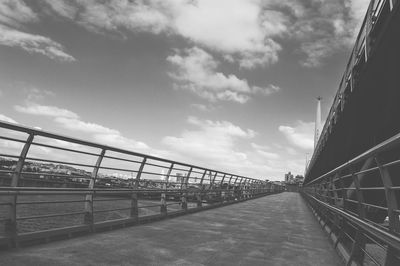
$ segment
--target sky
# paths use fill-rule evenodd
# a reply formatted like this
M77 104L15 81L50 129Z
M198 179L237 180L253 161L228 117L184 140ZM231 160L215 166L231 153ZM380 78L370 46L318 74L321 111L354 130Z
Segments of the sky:
M145 1L104 0L0 0L0 120L38 128L48 131L231 173L260 179L283 180L285 173L304 174L306 158L312 157L313 139L317 96L322 96L322 117L327 114L335 95L368 5L368 0L152 0Z

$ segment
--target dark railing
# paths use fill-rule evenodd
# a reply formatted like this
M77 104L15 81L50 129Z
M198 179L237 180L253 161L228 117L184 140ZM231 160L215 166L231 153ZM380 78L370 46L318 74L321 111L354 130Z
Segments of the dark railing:
M302 194L309 203L315 213L334 241L336 246L349 265L353 264L360 265L400 265L400 222L399 218L400 212L400 161L399 157L400 151L400 133L348 162L325 174L305 184L302 189Z
M31 241L44 240L110 228L140 223L241 201L273 193L281 192L283 188L269 182L170 160L51 133L14 124L0 122L0 246L14 246Z
M346 107L346 103L354 90L359 80L360 75L364 70L367 63L373 56L378 47L386 26L389 23L395 12L399 12L399 0L371 0L353 49L339 85L339 87L319 138L305 175L306 181L309 181L309 173L323 149L335 125Z

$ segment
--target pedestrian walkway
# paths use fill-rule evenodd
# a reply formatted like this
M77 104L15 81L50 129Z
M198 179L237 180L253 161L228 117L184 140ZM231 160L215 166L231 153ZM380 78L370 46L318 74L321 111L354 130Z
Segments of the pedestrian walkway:
M336 253L328 238L298 193L285 192L219 208L209 210L152 223L101 233L25 248L0 252L0 265L136 265L298 265L342 265L342 261Z

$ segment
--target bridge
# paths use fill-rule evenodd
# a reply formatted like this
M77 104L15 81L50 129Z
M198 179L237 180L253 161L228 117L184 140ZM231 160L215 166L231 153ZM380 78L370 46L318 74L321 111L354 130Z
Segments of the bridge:
M334 101L306 172L305 181L300 193L285 192L285 187L275 183L166 159L0 121L0 258L0 264L11 265L35 264L40 265L220 265L387 265L400 265L400 159L399 89L400 35L400 5L398 0L373 0L370 4Z
M235 204L220 208L181 217L123 229L26 248L21 251L12 250L1 254L2 262L6 265L74 265L255 265L285 265L295 263L299 265L341 265L342 263L325 234L299 194L295 193L284 192Z

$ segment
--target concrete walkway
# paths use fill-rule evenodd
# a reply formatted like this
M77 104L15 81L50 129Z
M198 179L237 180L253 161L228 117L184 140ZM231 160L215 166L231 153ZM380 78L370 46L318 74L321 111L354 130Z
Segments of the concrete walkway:
M299 194L286 192L281 194L273 195L228 206L143 225L61 241L21 249L0 252L0 265L134 265L298 265L343 265L325 234Z

